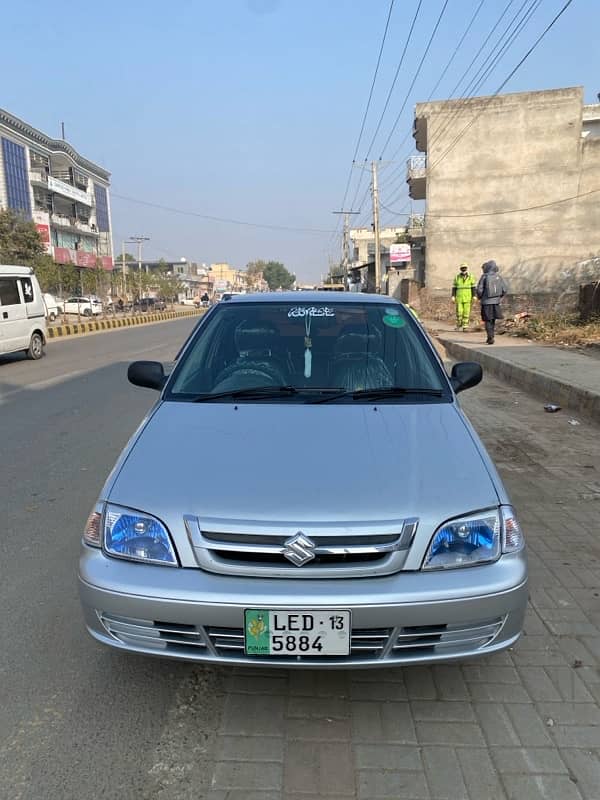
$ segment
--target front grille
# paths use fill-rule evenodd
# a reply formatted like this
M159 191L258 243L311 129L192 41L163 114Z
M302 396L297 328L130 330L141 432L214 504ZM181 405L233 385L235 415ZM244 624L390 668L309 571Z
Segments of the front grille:
M387 628L383 629L369 629L365 630L353 629L351 635L350 657L344 656L323 657L319 656L313 656L305 657L296 655L290 656L277 656L278 661L322 663L334 661L345 662L349 660L379 658L388 641L393 629ZM243 629L236 629L207 627L206 630L211 642L219 656L234 658L244 658L244 634Z
M159 651L187 651L191 649L196 652L207 649L205 637L201 629L191 625L184 625L159 621L150 621L116 617L102 613L99 617L102 624L109 634L125 644L129 644L142 648L147 648Z
M416 532L418 521L414 518L371 523L358 522L345 525L310 523L303 526L302 530L288 523L264 523L217 520L202 520L193 516L185 516L185 525L198 565L206 571L244 576L296 578L343 578L392 574L402 569L408 550Z
M428 652L445 653L451 654L452 651L464 651L465 647L474 650L484 647L492 642L498 634L504 622L503 617L493 620L468 624L449 624L414 627L403 627L397 634L392 649L393 653L403 656L414 655L418 657Z
M455 654L468 654L483 650L492 643L501 631L505 617L464 624L449 623L436 625L387 628L351 629L350 656L273 656L272 660L285 663L333 664L356 663L379 660L392 663L396 661L418 661L427 657L449 657ZM124 618L98 612L99 619L106 630L116 640L139 649L208 660L213 659L224 659L235 661L260 659L245 655L243 628L184 625L174 623ZM269 660L268 655L260 660Z

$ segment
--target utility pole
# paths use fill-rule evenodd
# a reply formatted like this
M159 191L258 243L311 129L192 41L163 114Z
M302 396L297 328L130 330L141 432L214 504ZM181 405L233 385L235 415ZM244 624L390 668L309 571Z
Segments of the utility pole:
M348 291L348 274L349 252L349 215L357 215L361 212L349 210L332 211L332 213L337 215L342 214L344 215L343 237L342 246L342 263L344 282L344 289Z
M377 175L377 161L372 161L372 188L373 210L373 223L375 243L375 292L380 294L381 288L381 263L380 240L379 205Z
M131 242L137 244L138 267L139 281L139 296L141 301L142 295L142 282L141 278L142 268L142 246L143 242L150 240L150 237L144 236L131 236Z

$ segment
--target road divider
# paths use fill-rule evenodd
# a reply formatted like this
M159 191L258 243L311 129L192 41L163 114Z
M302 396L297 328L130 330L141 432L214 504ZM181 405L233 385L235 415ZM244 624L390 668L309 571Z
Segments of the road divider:
M130 327L194 316L201 316L206 312L202 309L193 308L180 311L171 311L123 317L113 317L85 322L70 323L48 326L48 340L75 335L84 335L97 332Z

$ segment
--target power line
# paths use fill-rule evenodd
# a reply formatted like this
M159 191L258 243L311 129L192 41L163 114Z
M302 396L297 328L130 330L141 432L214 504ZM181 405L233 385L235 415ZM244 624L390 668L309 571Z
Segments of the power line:
M380 206L389 212L395 215L396 216L410 216L410 212L404 212L404 210L408 204L408 203L400 210L398 211L388 207L389 206L382 204L384 203L380 203Z
M351 166L348 175L342 204L340 208L345 208L345 205L353 173L352 168L355 162L362 139L367 118L377 77L391 17L395 0L391 0L381 44L368 98L355 148ZM336 228L336 233L339 226L339 219Z
M445 0L422 57L420 61L410 86L390 132L381 151L380 158L381 159L386 150L390 140L394 133L416 81L421 71L422 67L443 17L448 4L449 0Z
M385 115L394 89L407 51L423 0L419 0L409 31L397 68L385 102L383 110L381 114L364 160L367 160L371 152L374 143L378 134Z
M204 214L190 210L180 209L150 202L118 194L112 192L111 197L152 208L182 215L189 216L206 220L255 228L293 232L323 234L332 234L331 230L295 227L250 222L233 218L227 218Z
M433 134L428 142L428 148L431 149L432 145L441 138L456 121L468 105L470 91L472 96L490 75L540 5L543 0L531 0L531 4L495 57L493 56L514 24L528 1L524 0L519 8L492 48L486 59L482 63L461 96L458 106L441 125L438 131ZM451 92L451 97L469 72L484 48L508 11L514 0L510 0L486 37L483 43ZM395 158L410 136L410 131L397 148L392 157ZM482 70L492 57L492 62L481 76ZM429 102L438 84L434 88L427 99ZM409 150L401 161L404 161L410 154ZM397 169L402 170L402 165Z
M456 47L434 86L426 100L429 101L441 83L464 41L475 21L480 11L486 0L480 0L479 4L476 9L471 18Z
M490 103L502 90L525 62L572 3L574 0L568 0L538 37L533 44L493 94L489 98L487 102L478 114L468 123L437 160L427 169L432 169L439 164L454 147L467 131L477 120L486 109Z
M432 135L431 140L428 144L430 148L436 142L440 140L453 125L467 107L469 99L474 96L477 89L482 83L481 76L484 70L486 78L490 71L485 71L485 66L501 46L506 45L507 34L518 19L526 5L529 1L530 5L525 13L523 19L533 8L535 0L524 0L516 12L491 48L487 56L479 66L474 75L466 85L461 94L456 108L452 110L447 119L443 121L438 130ZM486 39L487 43L503 18L514 0L510 0L499 19ZM466 76L481 52L481 47L476 57L460 79L458 86Z
M542 209L572 201L595 194L600 193L600 187L598 188L550 202L524 207L495 211L460 214L433 214L427 213L426 217L429 219L445 219L462 218L487 217L518 213ZM570 3L574 0L569 0Z

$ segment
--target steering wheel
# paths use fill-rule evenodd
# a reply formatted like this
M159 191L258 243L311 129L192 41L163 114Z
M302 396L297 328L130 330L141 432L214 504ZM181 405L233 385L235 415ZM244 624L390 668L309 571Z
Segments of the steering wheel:
M243 366L239 364L233 364L227 367L217 376L217 380L213 391L227 390L221 388L221 384L226 383L232 384L231 388L244 388L244 386L234 386L234 378L242 378L241 384L247 383L243 379L251 376L256 382L248 382L247 386L261 385L260 380L269 385L284 385L286 382L283 376L276 368L264 363L258 363L255 365L248 364Z

